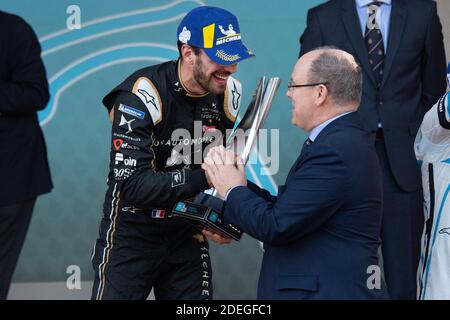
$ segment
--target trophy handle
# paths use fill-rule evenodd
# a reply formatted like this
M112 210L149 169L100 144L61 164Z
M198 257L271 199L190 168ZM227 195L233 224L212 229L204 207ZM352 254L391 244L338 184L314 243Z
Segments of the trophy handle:
M238 129L247 130L251 128L262 101L264 96L265 90L266 80L265 76L261 77L255 93L243 117L239 123L237 127Z
M230 145L234 138L238 129L241 129L245 131L251 128L253 122L255 118L263 98L265 83L265 75L259 79L260 80L251 101L248 106L244 115L240 121L239 121L238 125L234 127L232 133L228 137L225 144L226 146Z
M260 79L256 92L251 101L244 116L237 126L237 128L245 130L251 129L241 156L245 163L246 163L254 146L258 134L258 130L262 127L266 120L268 115L268 112L272 104L274 96L280 85L281 79L278 77L271 78L265 87L266 79L263 75ZM222 199L215 188L210 188L203 193ZM227 147L231 144L237 131L234 131L227 140Z
M258 108L255 116L253 119L252 125L243 151L242 152L241 156L245 163L246 163L255 144L258 133L258 131L263 125L267 117L270 108L272 104L274 95L278 89L281 82L281 78L275 77L270 79L266 88L265 89Z

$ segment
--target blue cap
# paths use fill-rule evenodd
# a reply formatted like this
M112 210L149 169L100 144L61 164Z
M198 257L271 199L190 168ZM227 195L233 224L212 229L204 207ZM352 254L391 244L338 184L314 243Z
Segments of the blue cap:
M200 6L188 12L179 25L177 33L179 41L192 46L202 48L211 60L221 65L230 65L255 55L242 43L239 25L236 16L226 10L217 7L205 6Z

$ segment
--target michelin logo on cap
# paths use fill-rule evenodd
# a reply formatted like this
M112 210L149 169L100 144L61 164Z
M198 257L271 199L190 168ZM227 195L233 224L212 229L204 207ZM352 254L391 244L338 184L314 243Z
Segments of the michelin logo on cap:
M228 29L229 30L224 30L223 26L221 25L218 26L220 31L223 32L221 33L227 36L236 35L237 33L235 32L232 24L229 24Z
M220 25L218 26L220 31L225 35L225 37L219 38L216 41L216 45L220 45L224 43L233 41L237 40L241 40L241 35L237 33L233 30L233 26L230 24L228 30L224 30L223 28L224 27Z
M177 35L180 42L199 48L203 48L208 57L216 63L222 65L231 65L255 55L243 44L237 18L231 12L217 7L205 6L200 6L190 11L183 19L179 25Z

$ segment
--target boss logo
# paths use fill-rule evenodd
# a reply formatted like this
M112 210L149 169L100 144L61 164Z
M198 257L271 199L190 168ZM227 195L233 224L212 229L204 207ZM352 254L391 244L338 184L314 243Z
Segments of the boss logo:
M114 175L115 179L122 179L127 178L133 174L134 170L132 169L127 168L125 169L114 169Z

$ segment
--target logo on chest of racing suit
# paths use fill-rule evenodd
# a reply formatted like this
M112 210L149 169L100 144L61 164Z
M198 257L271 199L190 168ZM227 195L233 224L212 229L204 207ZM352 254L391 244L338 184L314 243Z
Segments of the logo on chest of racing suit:
M185 171L183 170L177 170L173 172L172 173L172 188L175 187L186 184L185 183Z
M194 121L194 139L189 131L189 130L183 128L174 130L170 140L162 140L154 142L154 146L172 146L171 152L166 161L166 167L169 167L184 164L186 168L193 164L201 164L203 161L203 151L212 146L222 143L222 133L218 130L216 130L216 125L203 125L201 121Z
M221 123L222 119L221 113L217 106L217 102L213 102L209 105L205 105L197 106L201 111L201 118L203 125L210 126L216 126L216 123Z
M182 86L181 88L179 81L178 81L174 83L174 91L176 92L180 92L182 90Z

